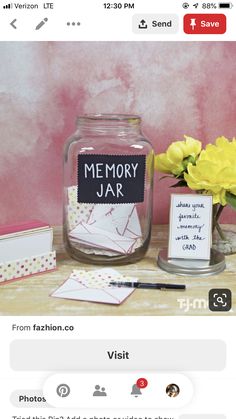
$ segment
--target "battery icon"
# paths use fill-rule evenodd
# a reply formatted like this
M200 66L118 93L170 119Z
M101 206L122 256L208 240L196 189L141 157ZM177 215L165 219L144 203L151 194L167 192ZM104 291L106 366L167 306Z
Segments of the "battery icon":
M219 8L226 9L230 9L234 6L233 5L232 3L228 3L222 2L223 3L219 3Z

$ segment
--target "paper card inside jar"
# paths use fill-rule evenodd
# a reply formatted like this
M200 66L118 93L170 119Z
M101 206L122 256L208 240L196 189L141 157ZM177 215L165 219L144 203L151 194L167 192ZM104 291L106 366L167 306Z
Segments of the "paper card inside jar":
M101 205L97 204L81 204L76 202L76 186L68 187L68 216L70 233L69 234L70 239L76 244L83 246L83 251L96 254L102 252L102 254L108 254L111 256L119 254L128 254L134 252L142 243L142 233L137 209L135 204L125 204L119 205L105 204Z

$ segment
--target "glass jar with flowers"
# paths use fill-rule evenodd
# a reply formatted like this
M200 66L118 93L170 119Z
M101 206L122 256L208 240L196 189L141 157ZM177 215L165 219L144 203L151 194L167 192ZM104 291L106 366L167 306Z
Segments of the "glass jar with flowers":
M177 181L171 187L187 187L198 193L212 195L213 199L213 220L212 224L213 234L213 248L225 254L231 254L236 252L236 230L227 228L219 224L219 219L226 205L230 205L236 211L236 138L230 140L223 136L216 139L214 144L207 144L204 150L202 147L202 142L193 138L188 136L184 136L185 140L181 141L175 141L168 147L166 152L155 156L155 169L165 174L161 179L168 177L172 177Z

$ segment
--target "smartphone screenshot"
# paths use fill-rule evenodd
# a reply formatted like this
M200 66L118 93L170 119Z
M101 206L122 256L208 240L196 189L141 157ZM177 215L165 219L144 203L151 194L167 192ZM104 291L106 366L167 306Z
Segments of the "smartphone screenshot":
M136 0L109 3L102 0L13 2L0 1L0 283L0 419L235 419L236 351L235 293L236 251L236 79L236 2L173 1Z

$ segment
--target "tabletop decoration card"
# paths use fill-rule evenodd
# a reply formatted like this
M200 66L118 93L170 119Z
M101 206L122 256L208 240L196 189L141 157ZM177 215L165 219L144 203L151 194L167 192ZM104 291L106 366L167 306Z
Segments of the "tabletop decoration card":
M212 196L193 194L171 194L170 219L169 236L168 257L171 258L206 260L210 260L210 254L212 238Z
M113 286L109 285L111 281L122 282L126 281L137 282L137 278L129 277L121 274L116 270L109 268L104 268L92 271L80 270L73 270L68 279L57 289L50 295L53 297L64 299L86 301L119 305L134 292L134 288L129 288Z
M56 268L56 254L52 247L53 245L53 230L48 224L37 220L23 222L16 225L8 225L0 226L0 284L4 284L10 281L45 272L51 271Z

